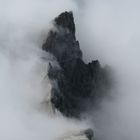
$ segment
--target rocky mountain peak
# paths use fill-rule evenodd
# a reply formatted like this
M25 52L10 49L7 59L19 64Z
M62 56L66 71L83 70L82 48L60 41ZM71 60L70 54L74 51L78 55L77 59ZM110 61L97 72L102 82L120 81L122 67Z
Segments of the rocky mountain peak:
M71 32L74 36L75 34L75 26L74 22L73 13L71 12L67 12L67 11L63 13L61 13L57 18L56 17L54 21L56 25L56 26L60 26L61 27L69 30L69 32Z
M90 63L87 64L83 61L82 56L82 52L80 48L79 42L76 40L75 33L75 27L74 20L72 12L64 12L54 19L56 30L51 30L48 35L47 39L42 47L43 50L48 52L52 54L56 59L61 68L62 69L59 69L54 66L50 63L50 68L48 74L49 78L53 81L55 81L55 85L54 83L52 90L52 95L51 100L53 105L62 113L67 116L72 117L80 117L80 114L88 109L95 105L97 100L103 97L107 92L108 88L110 84L109 77L107 71L103 68L101 66L98 60L95 60Z

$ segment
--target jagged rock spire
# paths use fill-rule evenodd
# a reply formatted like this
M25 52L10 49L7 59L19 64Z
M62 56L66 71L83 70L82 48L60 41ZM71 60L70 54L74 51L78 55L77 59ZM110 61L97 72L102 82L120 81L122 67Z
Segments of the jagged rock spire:
M62 26L60 27L66 28L72 33L73 33L74 36L75 34L75 26L74 22L73 13L71 12L67 12L67 11L63 13L62 13L56 18L54 19L56 20L54 20L57 26Z
M71 117L80 117L80 114L85 111L88 107L90 108L95 105L96 101L97 100L101 98L105 95L110 84L107 71L103 68L100 65L99 61L97 60L93 61L86 65L82 59L82 52L80 48L79 42L76 40L75 33L75 27L74 20L72 12L65 12L61 14L54 20L54 21L57 31L50 31L46 40L42 48L46 51L52 53L50 54L54 55L59 64L61 68L62 69L59 69L55 67L50 64L50 68L48 74L49 78L54 81L56 81L55 84L52 89L52 96L51 100L55 107L61 112L65 115Z

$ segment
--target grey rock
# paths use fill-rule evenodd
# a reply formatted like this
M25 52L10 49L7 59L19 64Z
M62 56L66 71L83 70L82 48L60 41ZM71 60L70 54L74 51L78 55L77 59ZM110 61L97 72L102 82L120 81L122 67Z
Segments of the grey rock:
M108 90L110 86L110 82L109 73L105 68L102 68L98 60L95 60L87 64L83 61L82 56L82 52L80 48L79 42L76 40L75 33L75 27L74 20L72 12L65 12L61 14L54 20L54 26L55 26L57 30L53 31L53 30L50 31L46 40L42 47L43 50L48 52L55 56L56 59L61 68L62 69L59 69L54 66L50 63L50 67L49 70L48 75L51 80L55 80L57 84L54 85L52 89L52 98L51 100L55 107L62 113L66 116L73 117L80 117L80 114L86 111L88 109L86 108L91 108L96 105L96 102L100 99L101 99L106 95Z

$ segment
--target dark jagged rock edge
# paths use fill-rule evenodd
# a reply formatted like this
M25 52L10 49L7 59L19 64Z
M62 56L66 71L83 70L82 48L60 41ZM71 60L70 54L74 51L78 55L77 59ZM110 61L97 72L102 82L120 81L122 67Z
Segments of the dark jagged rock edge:
M60 112L66 116L73 117L80 117L80 114L86 111L87 107L92 108L97 102L99 100L106 95L108 90L110 86L110 80L108 72L108 70L104 68L102 68L98 60L95 60L87 64L85 64L82 58L82 52L80 49L79 43L76 39L75 34L75 25L74 21L73 14L72 12L65 12L61 14L54 20L54 25L56 28L56 30L51 30L48 35L46 41L42 47L43 50L49 52L54 55L58 62L61 68L62 69L59 69L50 63L50 67L49 70L48 75L51 80L55 80L56 85L53 85L52 92L51 102Z

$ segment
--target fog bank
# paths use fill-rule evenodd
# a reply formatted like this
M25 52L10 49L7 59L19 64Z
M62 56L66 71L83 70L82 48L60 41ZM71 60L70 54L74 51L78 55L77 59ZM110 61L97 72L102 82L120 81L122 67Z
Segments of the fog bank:
M0 139L5 140L28 140L32 139L37 140L49 140L54 139L62 135L66 131L85 128L85 124L72 120L68 120L61 116L52 118L48 115L47 110L42 104L49 94L51 88L50 81L46 78L45 78L48 67L48 62L52 61L52 57L41 50L41 48L43 41L46 37L49 30L52 26L51 22L60 12L72 10L75 17L77 38L80 42L80 45L84 55L84 60L88 61L92 59L99 59L102 65L107 64L111 66L115 74L117 83L115 91L111 94L115 97L112 101L108 100L103 101L101 109L93 112L92 116L88 116L92 121L95 128L95 135L98 140L113 140L135 140L140 138L139 128L140 130L140 108L139 110L140 102L139 86L140 84L140 61L139 63L140 55L140 43L139 39L140 35L140 30L139 26L140 20L140 11L139 7L140 3L138 0L84 0L39 0L41 1L33 0L6 0L4 1L0 0L0 63L1 67L0 72L0 110ZM41 58L45 56L45 60Z
M103 102L101 110L93 112L93 120L97 132L96 135L97 139L101 139L110 140L112 139L117 140L121 140L125 139L130 140L135 140L140 138L139 130L140 128L140 119L139 121L140 113L140 108L139 110L140 102L140 93L139 95L140 87L140 76L139 72L140 68L140 46L140 40L139 42L140 34L140 30L139 26L140 20L140 12L139 8L140 2L136 0L132 1L132 0L125 1L127 0L120 1L122 0L88 0L90 1L85 1L85 5L83 5L82 9L77 17L77 26L78 24L77 34L81 43L81 47L84 52L84 58L86 62L92 59L99 59L103 65L107 64L112 67L115 75L116 83L116 90L111 94L115 97L112 101L108 100ZM82 16L78 18L79 15Z

